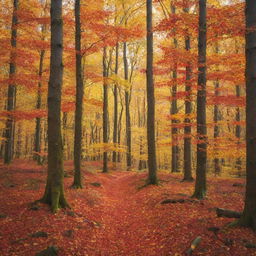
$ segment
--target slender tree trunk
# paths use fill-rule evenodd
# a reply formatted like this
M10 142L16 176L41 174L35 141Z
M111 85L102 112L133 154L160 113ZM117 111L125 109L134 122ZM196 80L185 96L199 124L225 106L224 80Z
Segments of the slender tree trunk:
M103 52L103 141L104 145L103 160L103 171L104 173L108 172L108 157L107 152L105 148L105 146L108 142L108 86L106 82L107 74L107 65L106 61L107 61L106 51L106 47L104 47Z
M13 79L16 73L16 55L17 35L17 31L18 19L17 14L19 2L19 0L14 0L13 3L13 14L12 18L11 37L11 52L10 56L9 75L9 79ZM15 123L13 118L10 114L7 119L6 123L5 140L6 138L5 147L4 163L6 164L10 164L12 160L13 156L14 135ZM7 106L7 111L11 112L11 111L15 110L16 100L16 87L15 83L10 83L8 87Z
M33 158L39 164L41 164L41 158L40 154L41 150L41 118L37 116L36 121L35 140L34 149L35 153ZM38 87L37 96L37 100L36 109L41 109L42 101L42 95L41 91L42 83L41 81L43 72L43 64L45 52L45 50L41 50L40 53L39 69L38 73L39 77ZM43 32L43 27L42 30Z
M127 166L127 170L129 170L131 166L131 126L129 102L130 100L129 93L128 89L126 90L125 91L125 104L126 116L125 114L126 120L126 139L127 151L126 158ZM127 82L129 78L128 74L128 70L127 51L127 44L128 43L124 42L123 47L123 52L124 70L124 77Z
M16 158L19 158L17 159L21 158L22 154L22 127L20 121L18 124L18 128L17 141L16 154Z
M83 101L84 89L82 69L82 65L81 44L81 33L80 10L80 0L75 0L75 38L76 60L76 101L75 120L75 124L74 147L74 168L75 166L74 175L74 179L72 187L75 188L82 188L81 166L82 140L82 126L83 118L82 120L83 108Z
M63 159L66 160L68 159L67 146L67 128L68 114L67 112L63 112L62 122L63 134Z
M245 37L246 41L246 69L245 73L246 81L246 154L246 187L245 204L242 216L240 220L239 219L239 224L243 226L251 227L256 230L256 166L256 157L255 159L256 151L256 100L255 102L256 94L256 79L255 81L256 73L256 29L255 31L256 23L256 4L255 0L246 0L245 14L246 20L246 29L247 29Z
M178 163L179 159L179 149L177 136L178 134L178 129L175 125L179 122L175 119L172 119L172 127L171 131L172 137L172 155L171 153L172 161L171 172L177 172L179 171L179 167ZM173 82L171 90L172 101L171 102L171 115L174 115L178 113L177 101L176 97L177 91L177 62L175 59L173 74ZM178 42L176 38L174 37L173 41L175 49L176 48L178 47ZM174 14L176 13L176 9L175 6L171 5L171 10L173 15Z
M123 110L123 106L122 104L119 116L118 127L118 144L120 147L121 143L121 136L122 122ZM118 152L117 158L117 162L119 162L120 164L121 160L121 152Z
M204 198L206 194L206 174L207 152L207 145L206 138L207 134L206 125L206 43L207 39L206 34L206 4L207 0L199 0L199 28L198 51L198 73L199 71L198 80L197 103L197 134L198 138L197 147L197 157L196 178L195 189L193 197L200 199Z
M147 14L147 69L146 73L147 79L147 130L148 152L148 184L158 184L157 175L156 152L155 137L155 99L154 92L153 69L153 40L152 17L152 0L147 0L147 6L146 4Z
M61 94L63 78L63 65L62 61L63 45L63 31L62 8L62 0L51 0L51 47L50 70L50 76L48 90L48 170L47 181L44 195L41 201L50 205L53 213L54 213L60 208L69 207L64 195L63 176L63 149L61 131Z
M219 116L220 116L218 104L217 106L215 103L214 108L214 137L215 141L214 142L216 146L216 140L219 136L220 132L220 128L217 123L220 120ZM220 159L217 157L215 157L214 160L214 171L215 175L219 175L221 171L220 166ZM219 80L215 81L215 97L218 97L219 95ZM219 52L219 50L218 43L215 48L215 53L218 54ZM215 151L216 153L216 150Z
M237 147L239 150L240 146L241 132L241 128L240 124L237 124L236 123L235 135L237 139ZM239 176L241 176L242 162L240 157L239 156L236 160L236 166L238 173ZM238 106L236 109L236 114L235 121L239 123L241 120L240 108ZM236 85L236 96L239 98L241 95L241 89L239 85Z
M142 107L142 112L141 109L139 99L137 104L138 106L138 125L141 130L144 126L145 128L145 97L143 98ZM141 170L146 168L146 161L142 159L143 154L145 153L144 150L143 141L143 137L141 134L139 137L139 147L140 157L138 169Z
M183 180L186 181L192 181L193 179L192 174L192 170L191 149L191 125L190 118L186 116L185 120L184 135L184 176ZM185 107L185 114L189 116L192 112L191 91L191 75L192 71L191 68L191 64L189 61L186 66L186 79L185 88L186 92ZM188 53L189 52L191 48L190 41L190 36L187 34L185 38L185 49ZM189 13L189 8L185 8L184 11L185 13Z
M118 92L117 85L115 82L114 89L114 119L113 136L113 142L116 148L117 141L118 117ZM115 69L115 73L117 76L118 72L118 63L119 49L119 45L117 42L116 47L116 52ZM117 152L115 151L113 151L112 160L115 164L117 161Z

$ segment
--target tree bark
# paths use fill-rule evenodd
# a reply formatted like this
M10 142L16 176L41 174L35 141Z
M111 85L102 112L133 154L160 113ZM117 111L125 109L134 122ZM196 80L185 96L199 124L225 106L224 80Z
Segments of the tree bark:
M82 66L81 43L81 32L80 9L80 0L75 0L75 39L76 61L76 101L75 120L75 124L74 147L74 168L75 166L74 175L74 179L72 187L75 188L82 188L81 162L82 144L82 127L83 117L82 119L83 111L83 105L84 87L82 70Z
M219 120L220 122L220 116L218 104L217 106L215 103L214 108L214 137L215 141L214 142L214 147L217 143L216 142L216 138L218 138L220 133L220 128L217 123ZM214 171L215 175L219 175L221 170L220 167L220 159L217 157L215 157L214 160ZM219 80L218 80L214 82L215 86L215 97L218 97L219 95ZM215 53L218 54L219 52L219 50L218 43L215 48ZM218 67L217 70L218 72ZM215 151L216 153L216 150Z
M125 91L125 104L126 116L125 114L126 120L126 139L127 151L126 158L127 166L127 170L129 170L131 166L131 129L130 110L130 106L129 108L130 99L129 92L127 88ZM127 44L128 43L124 42L123 47L123 52L124 70L124 77L127 82L129 80L128 73L128 69L127 50Z
M62 8L62 0L51 0L51 46L50 69L50 76L48 88L48 170L47 181L45 189L45 192L41 201L50 205L52 212L55 213L60 208L69 207L64 195L63 176L63 149L61 131L61 95L63 79L63 65L62 61L63 47L63 31Z
M192 174L191 147L191 125L190 118L186 117L185 120L184 135L184 174L183 181L192 181L193 179ZM191 63L187 61L186 70L186 79L185 88L186 92L185 107L185 114L189 116L192 112L191 93L191 81L190 83L192 70L191 69ZM191 48L190 37L188 34L185 37L185 49L188 53L189 52ZM189 9L188 7L183 9L185 13L189 13Z
M107 75L107 65L106 61L107 61L106 51L106 47L104 47L103 52L103 141L104 145L103 160L103 171L104 173L108 172L108 156L105 146L108 142L108 86L106 82Z
M117 142L117 138L118 120L118 94L117 85L115 82L114 89L114 119L113 136L113 142L116 147ZM115 71L116 76L118 73L118 63L119 49L119 45L117 42L116 46ZM117 161L117 152L115 151L113 151L112 160L115 164Z
M245 14L246 20L246 33L245 37L246 41L246 68L245 72L246 82L246 154L246 187L245 204L242 216L240 220L239 219L239 224L243 226L252 227L255 231L256 227L256 161L255 157L256 153L256 100L255 102L256 94L256 33L255 29L256 25L256 2L253 0L246 0Z
M235 135L237 139L237 147L239 150L240 146L241 132L241 128L240 124L237 124L235 130ZM241 159L239 156L236 160L236 166L238 173L239 177L241 175L241 171L242 167L241 168L242 163ZM236 116L235 118L236 122L240 122L241 120L240 108L238 106L236 109ZM236 96L239 98L241 95L241 89L239 85L236 85Z
M198 73L199 71L198 80L197 103L197 134L198 138L197 147L197 159L196 176L195 189L193 197L200 199L204 198L206 194L206 174L207 152L207 145L206 138L207 134L206 125L206 43L207 39L206 34L207 27L206 26L206 4L207 0L199 0L199 27L198 50Z
M41 118L37 116L36 121L35 140L34 149L35 153L33 158L39 164L41 164L41 158L40 154L41 150ZM39 69L38 73L39 77L38 87L37 94L37 100L36 109L41 109L42 101L42 95L41 91L42 83L41 81L43 72L43 62L44 60L45 50L41 50L40 52ZM42 33L44 28L42 26Z
M172 119L172 126L171 130L172 138L172 150L171 148L172 154L171 152L172 161L171 172L179 172L179 162L178 164L179 158L179 149L177 136L178 134L178 127L177 129L176 125L178 122L178 120ZM174 60L173 81L171 92L172 99L171 104L171 115L174 115L178 113L177 101L176 97L177 91L177 62L178 61ZM176 38L174 37L173 41L175 49L176 48L178 47L178 42ZM176 14L176 9L174 5L171 5L171 8L172 14Z
M16 55L17 35L17 31L18 19L17 14L19 2L19 0L14 0L13 3L13 13L12 17L11 36L11 51L10 55L9 74L9 78L10 80L14 78L16 73ZM12 116L10 115L9 115L6 122L5 138L6 140L5 144L5 148L4 163L6 164L10 164L12 160L13 156L13 152L15 127L15 122ZM11 82L8 87L7 106L7 111L11 112L11 111L15 110L16 102L16 87L15 83Z
M147 89L147 131L148 153L148 184L158 184L157 175L156 155L155 134L155 99L154 92L153 69L153 41L152 18L152 0L147 0L146 8L147 10L147 67L146 71Z

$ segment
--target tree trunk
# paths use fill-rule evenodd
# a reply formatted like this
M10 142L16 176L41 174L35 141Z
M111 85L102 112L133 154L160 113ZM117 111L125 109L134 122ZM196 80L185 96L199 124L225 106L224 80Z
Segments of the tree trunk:
M19 2L19 0L14 0L13 3L13 14L12 18L11 37L11 52L10 57L9 74L9 78L10 80L14 78L16 73L16 55L17 35L17 31L18 19L17 14ZM5 137L6 141L5 144L5 148L4 163L6 164L10 164L12 160L13 156L14 135L14 131L15 127L13 116L9 115L6 122L6 126ZM8 87L7 106L7 111L11 112L11 111L15 110L16 102L16 87L15 83L10 83Z
M179 163L178 165L179 157L179 149L177 136L178 134L178 129L176 126L176 125L178 122L178 120L174 119L172 119L172 125L173 127L171 128L172 140L172 155L171 153L172 161L171 172L178 172L179 170ZM171 115L174 115L178 113L177 101L176 97L177 91L177 62L178 61L174 60L173 81L172 87L171 90L172 101L171 102ZM178 42L176 38L173 39L174 47L177 48L178 46ZM176 12L176 8L172 4L171 8L172 14L175 14Z
M241 128L240 124L237 124L236 127L235 131L235 135L237 139L237 147L239 150L240 146L241 132ZM242 162L240 157L236 159L236 166L238 173L239 177L241 175L241 171L242 167L241 168ZM241 120L240 108L238 106L236 109L236 119L235 117L236 122L240 122ZM239 85L236 85L236 96L239 98L241 95L240 89L241 90Z
M122 104L121 109L119 116L118 127L118 144L120 147L121 143L121 137L122 121L123 110L123 106ZM119 162L120 164L121 160L121 152L118 152L117 158L117 162Z
M75 188L82 188L81 166L82 140L82 126L83 118L82 120L83 108L84 85L83 81L82 66L81 43L81 33L80 10L80 0L75 0L75 39L76 61L76 101L75 120L75 124L74 147L74 168L75 166L74 175L74 179L72 187Z
M207 0L199 0L199 28L198 51L198 73L199 71L198 80L197 103L197 134L198 138L197 147L197 159L196 176L195 189L193 197L200 199L204 198L206 194L206 174L207 152L207 145L206 138L207 134L206 125L206 43L207 39L206 34L206 4Z
M117 137L118 121L118 94L117 85L115 82L114 89L114 119L113 136L113 142L116 148L117 141ZM117 42L116 47L116 54L115 69L115 73L117 76L118 72L118 65L119 45ZM115 164L117 161L117 152L115 151L113 151L112 160Z
M19 122L18 125L18 129L17 142L16 140L17 145L16 150L16 158L20 159L22 156L22 140L21 142L22 138L22 129L21 122Z
M128 171L131 167L131 126L129 102L130 104L130 97L128 89L126 89L125 92L125 104L126 116L125 114L126 120L126 138L127 152L126 156L127 168ZM123 47L123 52L124 70L124 77L127 82L129 78L128 75L128 70L127 51L127 44L128 43L124 42Z
M190 118L186 117L185 120L184 135L184 176L183 180L186 181L191 181L193 180L192 173L192 168L191 163L192 165L191 156L191 125ZM191 93L191 81L190 83L192 70L191 69L191 64L189 61L186 66L186 79L185 88L187 95L186 93L185 106L185 114L189 116L192 112ZM190 41L190 36L187 34L185 38L185 49L188 53L189 52L191 48ZM184 13L189 13L189 8L184 8Z
M107 152L105 148L105 146L108 142L108 86L106 82L107 74L107 65L106 61L107 61L106 51L106 47L104 47L103 52L103 141L104 145L103 160L103 171L104 173L108 172L108 159Z
M215 103L214 108L214 140L214 147L215 147L217 143L216 142L216 138L218 138L220 133L220 128L217 123L220 119L219 116L220 116L218 104L217 106ZM220 159L217 157L215 157L214 160L214 171L215 175L219 175L221 170L220 167ZM218 80L214 82L215 86L215 97L218 97L219 95L219 80ZM219 50L218 43L215 48L215 53L218 54L219 52ZM216 148L214 151L216 152ZM217 70L218 72L218 69Z
M145 113L145 97L143 98L142 107L142 112L141 110L139 102L139 99L138 102L138 126L141 128L145 127L145 120L146 122ZM142 155L146 152L144 152L143 140L143 136L141 134L139 137L139 147L140 157L138 169L141 170L146 168L146 161L142 159Z
M246 0L245 14L246 18L246 29L247 29L245 37L246 39L246 69L245 73L246 81L246 149L247 153L246 158L246 187L245 204L242 216L240 220L239 219L239 224L243 226L252 227L255 231L256 227L256 161L255 157L256 153L256 100L255 102L256 94L256 33L255 29L256 25L256 4L255 0Z
M37 116L36 121L35 142L34 147L34 151L35 151L33 159L39 164L41 164L41 158L40 154L41 150L41 118ZM40 52L39 71L38 70L39 78L37 96L37 102L36 109L41 109L42 101L42 94L41 92L42 82L41 82L43 70L43 64L45 52L45 50L41 50ZM42 26L42 33L44 28Z
M54 213L60 208L69 207L64 195L63 176L63 149L61 131L61 94L63 78L63 65L62 61L63 45L63 31L62 8L62 0L51 0L51 47L50 70L50 76L48 88L48 170L47 181L44 195L41 201L50 205L53 213Z
M147 6L146 4L147 14L147 67L146 71L147 83L147 131L148 153L148 184L158 184L157 175L156 155L155 134L155 99L154 92L153 69L153 41L152 18L152 0L147 0Z

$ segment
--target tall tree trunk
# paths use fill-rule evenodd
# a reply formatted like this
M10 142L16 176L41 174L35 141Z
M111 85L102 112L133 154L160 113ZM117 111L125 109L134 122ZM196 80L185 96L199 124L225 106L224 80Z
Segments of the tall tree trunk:
M126 120L126 139L127 151L126 158L127 166L127 170L129 170L131 166L131 128L130 111L130 107L129 109L130 98L128 89L126 89L125 92L125 104L126 116L125 114ZM129 78L128 73L128 69L127 50L127 44L128 43L124 42L123 47L123 52L124 70L124 77L127 82Z
M68 154L67 150L68 152L67 143L67 128L68 114L67 112L63 112L62 121L63 137L63 158L64 160L68 160Z
M75 39L76 61L76 101L75 120L75 124L74 147L74 168L75 166L74 175L74 179L72 187L75 188L82 188L81 166L82 134L82 123L83 103L84 87L82 70L82 66L81 43L81 33L80 10L80 0L75 0Z
M10 55L9 76L10 80L13 79L16 73L16 56L17 34L17 29L18 21L17 12L18 10L19 0L14 0L13 3L13 13L12 17L11 36L11 51ZM14 134L15 125L13 117L9 115L6 122L6 126L5 137L6 141L5 144L5 148L4 163L6 164L10 164L12 160L13 156ZM7 111L11 112L11 111L15 110L16 100L16 87L15 83L10 83L8 87L7 106Z
M246 154L246 187L245 204L242 216L240 220L239 219L239 224L243 226L251 227L256 230L256 166L256 157L255 159L256 151L256 100L255 102L256 94L256 79L255 81L256 73L256 29L255 31L256 23L256 4L255 0L246 0L245 14L246 18L246 29L247 29L245 37L246 39L246 69L245 73L246 79Z
M118 117L118 94L117 83L115 83L114 88L114 119L113 136L113 142L116 148L117 141ZM119 74L118 73L118 63L119 49L119 45L117 42L116 46L116 50L115 67L115 75ZM113 151L112 160L115 164L117 161L117 152L115 151Z
M41 118L37 116L36 121L35 140L34 146L34 150L35 152L33 158L39 164L41 164L41 158L40 154L41 150ZM41 50L40 53L39 69L38 73L39 77L38 87L37 94L37 100L36 109L41 109L42 101L42 95L41 91L42 83L41 81L43 72L43 62L44 60L45 50ZM42 28L42 33L43 31L43 26Z
M197 103L197 134L198 138L197 147L197 155L196 178L195 189L193 197L200 199L204 198L206 194L206 175L207 153L207 145L206 138L207 134L206 123L206 43L207 39L206 34L207 27L206 26L206 4L207 0L199 0L199 27L198 50L198 80Z
M50 70L50 76L48 88L48 170L47 181L44 195L41 201L50 205L53 213L55 213L58 209L68 207L68 204L64 196L63 175L63 149L61 131L61 95L63 79L63 65L62 61L63 45L63 31L62 8L62 0L51 0L51 47Z
M142 107L142 112L141 110L139 102L139 99L138 102L138 123L140 128L146 127L145 126L145 120L146 122L145 113L145 97L143 98ZM142 159L142 155L146 152L144 152L143 140L143 136L141 135L139 136L140 146L139 144L140 157L138 169L141 170L146 168L146 161Z
M190 118L186 116L185 120L184 135L184 176L183 180L186 181L193 181L192 172L191 149L191 125ZM191 63L187 61L186 70L186 79L185 88L186 92L185 107L185 114L189 116L192 112L191 91L191 74L192 72L191 67ZM191 48L190 41L190 36L187 34L185 37L185 49L188 53L189 52ZM189 13L189 8L187 7L183 9L185 13Z
M17 142L16 153L16 158L19 158L17 159L21 158L22 154L22 130L21 122L19 122L18 125L18 131L17 140L16 144Z
M179 122L175 119L172 119L172 125L173 127L171 128L172 140L172 155L171 153L172 161L171 172L178 172L179 166L178 167L179 155L179 149L177 136L178 134L178 129L175 125ZM177 91L177 62L178 61L174 60L173 80L173 82L171 90L172 101L171 102L171 115L174 115L178 113L177 101L176 97ZM175 49L176 48L178 47L178 42L176 38L174 37L173 41ZM174 5L171 5L171 10L173 15L174 14L176 13L176 9Z
M240 148L241 130L241 125L239 123L241 120L240 108L238 106L236 109L236 115L235 119L238 124L236 124L235 133L235 135L237 139L237 146L238 150ZM236 166L238 173L239 177L241 175L241 171L242 167L241 168L242 163L241 159L239 156L236 160ZM236 96L239 98L241 95L241 89L239 85L236 85Z
M119 116L118 125L118 144L120 147L121 143L121 135L122 123L123 109L123 105L121 105L121 108ZM118 152L117 158L117 162L119 162L120 164L121 160L121 152Z
M108 142L108 86L106 82L107 75L107 65L106 61L107 61L106 51L106 47L104 47L103 52L103 141L104 145L103 160L103 171L104 173L108 172L108 157L107 152L105 148L105 146Z
M214 107L214 140L215 138L214 145L218 144L216 142L216 140L219 136L220 132L220 128L217 123L220 119L219 116L220 118L219 108L217 104L215 104ZM215 157L214 160L214 171L215 175L219 175L221 170L220 167L220 159L217 157ZM218 97L219 95L219 80L218 80L214 82L215 88L215 97ZM215 53L218 54L219 52L219 50L218 43L215 48ZM217 70L218 72L218 67Z
M156 155L155 134L155 99L154 92L153 69L153 41L152 18L152 0L147 0L146 8L147 10L147 68L146 72L147 82L147 131L148 153L148 184L158 184L157 175Z

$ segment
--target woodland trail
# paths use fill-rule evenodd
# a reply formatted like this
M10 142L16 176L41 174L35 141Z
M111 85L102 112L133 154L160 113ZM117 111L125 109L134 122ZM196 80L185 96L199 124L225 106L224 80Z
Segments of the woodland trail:
M137 200L134 200L134 193L137 193L134 189L134 184L130 184L131 182L137 175L133 173L129 173L125 172L116 172L107 177L100 177L107 174L100 174L99 177L105 180L104 185L104 192L102 212L101 212L104 231L102 234L102 240L105 240L102 250L107 250L106 255L109 253L112 255L143 255L144 240L148 239L145 231L147 225L147 221L143 217L144 208L142 203ZM155 255L154 253L150 255Z

